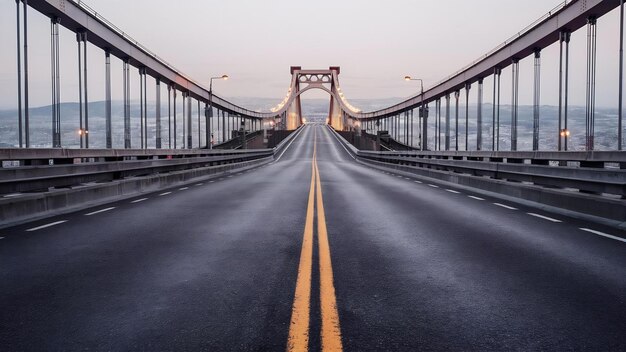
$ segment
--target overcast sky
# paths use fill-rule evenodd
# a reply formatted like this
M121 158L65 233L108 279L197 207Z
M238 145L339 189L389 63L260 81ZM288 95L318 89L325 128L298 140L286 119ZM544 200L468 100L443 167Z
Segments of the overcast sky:
M326 68L331 65L341 66L340 82L347 98L403 98L413 95L418 89L418 82L406 82L402 79L406 74L423 78L428 87L482 55L558 5L559 0L413 0L382 1L334 0L299 1L287 0L260 1L244 0L219 1L111 0L88 0L87 4L157 54L199 82L208 84L208 77L229 73L231 81L213 83L216 93L228 97L256 97L275 98L278 103L284 95L290 82L289 66L298 64L304 68ZM597 106L617 106L617 81L619 14L614 11L598 20L598 55ZM50 104L49 19L31 9L30 13L31 106ZM0 108L11 108L16 105L15 20L15 0L0 0L0 63ZM581 105L585 102L586 32L584 28L573 34L571 45L571 103ZM63 29L61 36L62 101L77 101L76 45L75 34ZM558 47L554 45L543 51L542 74L542 104L557 104ZM90 100L104 99L104 54L99 48L89 47ZM520 104L532 104L532 57L520 62ZM121 62L116 59L113 64L113 99L121 99ZM503 71L502 103L510 103L510 67ZM485 102L491 102L491 80L485 80ZM324 92L315 92L302 97L324 97ZM138 90L137 77L132 88Z

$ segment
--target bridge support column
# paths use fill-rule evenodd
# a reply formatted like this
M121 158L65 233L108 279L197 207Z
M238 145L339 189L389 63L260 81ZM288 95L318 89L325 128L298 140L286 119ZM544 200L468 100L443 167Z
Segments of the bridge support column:
M156 80L156 127L155 146L158 150L162 148L162 139L161 118L161 95L160 91L161 91L160 79L158 77Z
M482 78L478 80L477 109L477 149L478 151L482 150L482 139L483 125L482 114L483 92L483 80Z
M20 32L20 13L19 9L20 5L20 0L16 0L16 14L17 18L16 22L17 34L17 67L18 89L18 140L20 149L24 146L29 149L30 145L30 127L29 118L30 114L29 107L29 87L28 54L28 0L23 0L23 57L21 57ZM24 87L23 91L24 95L23 116L22 113L22 79L21 75L22 69L22 64L24 74L23 79ZM23 117L23 125L22 122L22 115Z
M445 129L445 137L444 141L445 145L445 150L449 152L450 146L450 95L448 92L445 97L446 102Z
M77 47L78 51L78 84L79 106L79 128L78 132L79 142L80 148L84 148L84 142L85 130L83 124L83 113L84 109L83 100L83 95L82 91L84 87L82 77L82 68L83 62L81 46L82 38L82 32L77 32L76 37L78 45Z
M518 116L518 108L519 86L519 59L513 59L512 68L512 104L511 121L511 150L516 152L517 148L517 138Z
M176 100L177 96L176 92L176 88L174 86L173 91L173 135L172 137L173 141L174 149L177 149L177 111L176 113L177 107Z
M422 142L423 140L422 149L423 151L428 150L428 127L428 106L429 105L425 104L422 107L422 112L423 116L422 123Z
M17 51L16 49L17 59L17 85L18 107L18 142L19 148L23 148L23 136L22 113L22 86L21 88L22 81L21 74L22 74L21 51L21 39L20 16L20 0L16 0L16 22L17 26L16 35Z
M198 147L200 150L201 146L201 104L200 100L197 100L197 125L198 143Z
M441 109L441 101L440 97L437 101L437 106L438 104L437 111L438 116L437 131L437 145L436 150L441 150L441 116L442 118Z
M455 150L458 151L459 149L459 140L458 136L459 124L459 103L460 91L458 90L454 92L455 100Z
M146 114L147 116L146 110L147 106L146 101L146 89L145 68L139 68L140 88L140 137L141 141L140 145L141 149L147 149L146 140L147 142L146 135Z
M207 144L207 149L212 149L212 147L211 138L213 134L212 129L212 107L207 103L205 103L205 140Z
M501 73L501 69L497 67L494 70L493 95L493 102L492 125L492 150L495 151L499 150L499 136L500 114L500 93Z
M186 140L187 126L187 92L182 92L182 122L181 120L183 136L182 137L181 149L185 149L187 144Z
M533 108L533 150L535 151L539 150L539 139L540 117L540 88L541 82L540 77L541 55L540 49L536 49L534 53L534 85Z
M597 21L595 17L588 18L587 31L587 55L586 104L586 150L594 150L595 120L595 95L596 73L596 53Z
M221 111L222 115L222 144L226 139L226 121L225 112L223 111ZM218 113L219 115L219 110Z
M623 115L622 107L624 103L622 99L623 98L624 82L624 0L620 0L619 5L619 68L618 79L617 110L617 150L622 150L623 137L622 136L623 131L622 120L622 113Z
M171 105L171 93L172 87L168 83L168 88L167 86L168 92L168 148L171 149L172 147L172 129L171 118L172 114Z
M126 58L123 62L123 90L124 112L124 148L128 149L131 148L131 141L130 108L130 80L129 63Z
M51 18L51 66L52 98L52 144L53 148L61 148L61 135L60 112L60 71L59 48L59 18Z
M471 84L466 82L465 87L465 118L465 151L469 150L469 141L468 136L469 138L469 123L468 125L469 119L469 93L471 88Z
M569 32L564 31L560 32L559 45L559 112L558 116L559 128L557 136L558 136L558 150L568 150L566 131L567 133L567 122L568 100L568 88L569 54L569 43L571 35ZM564 42L565 44L565 57L563 53ZM565 74L563 71L563 66L565 66Z
M89 148L89 138L88 115L89 110L88 97L88 82L87 75L88 71L87 66L87 33L83 32L78 32L76 35L78 46L78 62L79 94L79 131L80 147Z
M188 150L193 148L192 139L192 135L193 131L192 130L192 97L191 97L188 92L186 97L187 109L187 146Z
M112 148L112 120L111 85L111 75L110 52L105 50L105 125L106 133L105 131L106 144L106 148Z
M435 112L434 131L434 150L436 151L438 147L438 126L440 115L439 116L440 111L439 108L440 100L438 99L436 100L435 101Z

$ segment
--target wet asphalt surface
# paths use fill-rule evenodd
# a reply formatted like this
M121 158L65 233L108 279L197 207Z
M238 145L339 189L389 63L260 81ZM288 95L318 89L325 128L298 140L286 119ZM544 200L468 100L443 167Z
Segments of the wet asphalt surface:
M355 162L325 126L307 125L279 160L264 167L144 195L135 198L0 230L0 348L4 351L83 350L199 351L258 350L285 350L289 327L311 176L311 162L315 134L343 345L346 351L471 350L475 351L544 350L626 350L626 243L579 230L597 226L429 182L382 172ZM319 350L319 286L314 254L311 311L311 350ZM33 231L26 230L63 220L67 222ZM531 212L562 222L555 222L527 214ZM623 237L617 230L600 230Z

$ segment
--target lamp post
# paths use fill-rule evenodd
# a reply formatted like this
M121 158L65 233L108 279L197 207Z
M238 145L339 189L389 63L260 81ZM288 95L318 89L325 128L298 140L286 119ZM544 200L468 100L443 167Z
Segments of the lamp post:
M223 75L221 76L215 77L211 77L210 79L209 94L209 103L206 113L205 111L206 123L205 121L206 127L206 140L208 145L208 149L212 149L212 140L209 139L212 134L209 130L209 122L212 117L212 83L214 79L219 79L228 80L229 76L227 75Z
M564 146L565 146L564 150L567 151L567 140L570 136L570 132L569 129L565 128L564 128L560 130L560 136L564 141Z
M420 81L420 93L421 99L420 114L418 114L418 118L423 116L422 125L422 132L420 136L420 142L421 150L424 151L427 149L427 112L424 105L424 99L423 80L419 78L411 78L411 76L404 76L405 81ZM424 143L422 143L421 136L424 136Z

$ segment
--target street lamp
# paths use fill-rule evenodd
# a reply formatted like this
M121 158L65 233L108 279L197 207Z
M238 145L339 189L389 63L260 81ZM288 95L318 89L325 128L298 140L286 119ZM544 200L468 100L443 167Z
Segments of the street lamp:
M560 130L560 137L564 139L565 143L564 142L565 149L563 150L567 151L567 140L570 136L570 132L569 129L565 128L564 128Z
M421 101L420 112L418 116L419 119L424 118L422 125L422 132L420 135L420 142L421 150L425 152L427 143L426 139L427 133L427 112L424 105L424 99L423 80L419 78L411 78L411 76L405 76L404 79L406 81L419 81L421 89L420 90ZM422 134L424 137L424 142L423 144L421 138Z
M208 126L209 126L209 122L212 117L212 83L214 79L219 79L228 80L229 76L227 75L224 75L216 77L211 77L210 79L209 96L209 105L207 110L205 113L206 120L205 123L207 127L205 132L206 136L205 135L209 150L210 149L212 149L212 141L209 140L210 136L209 137L210 132Z

